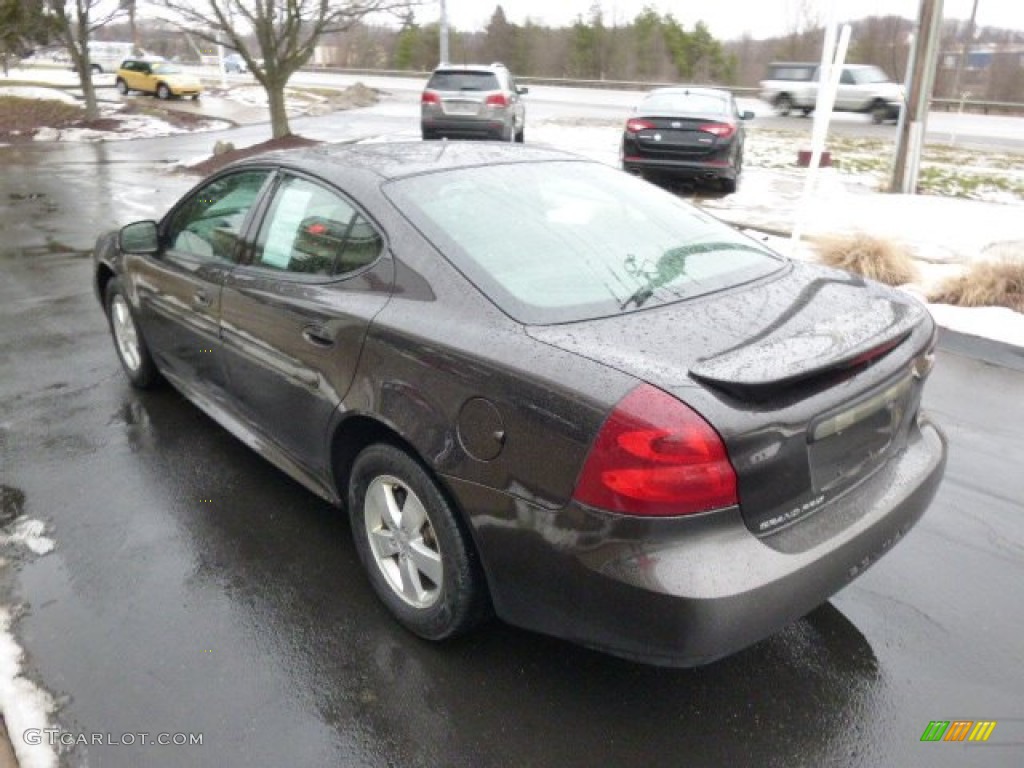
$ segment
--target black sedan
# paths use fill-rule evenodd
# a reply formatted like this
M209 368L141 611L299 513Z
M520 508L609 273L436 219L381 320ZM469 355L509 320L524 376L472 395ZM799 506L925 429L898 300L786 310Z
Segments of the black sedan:
M100 238L95 251L95 290L107 314L121 364L133 385L147 387L166 379L217 421L298 481L348 511L355 542L375 592L403 625L424 638L443 639L465 632L489 615L627 657L676 666L708 662L755 642L820 605L906 534L932 500L945 466L945 439L918 409L936 338L931 316L915 299L841 272L788 261L668 193L617 170L559 152L505 145L408 143L337 147L261 156L231 165L191 190L162 220L137 222Z
M657 182L687 181L717 183L725 193L735 192L742 169L745 134L744 121L754 118L753 112L740 112L731 93L724 90L694 87L672 87L653 90L645 96L625 125L621 148L622 167L626 170Z

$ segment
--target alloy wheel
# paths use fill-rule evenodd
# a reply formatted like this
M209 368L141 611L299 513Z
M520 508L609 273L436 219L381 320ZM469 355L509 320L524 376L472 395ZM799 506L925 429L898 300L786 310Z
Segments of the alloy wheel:
M131 371L137 371L140 367L142 360L137 331L127 302L122 295L116 294L111 303L111 323L117 348L122 360Z
M425 609L434 605L442 595L443 562L435 531L423 503L410 487L394 476L382 475L373 479L365 492L364 515L366 532L374 562L395 595L415 609Z

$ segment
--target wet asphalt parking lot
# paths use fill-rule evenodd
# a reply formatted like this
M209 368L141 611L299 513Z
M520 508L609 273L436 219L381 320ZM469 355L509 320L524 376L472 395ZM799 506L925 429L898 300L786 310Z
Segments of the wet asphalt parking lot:
M8 546L0 579L5 604L23 606L14 631L25 652L25 672L59 701L54 720L64 732L119 742L128 734L201 734L202 745L97 744L76 746L61 757L71 766L681 766L1015 766L1024 763L1024 471L1024 359L1020 354L959 338L944 340L925 404L950 437L950 464L937 500L920 524L869 572L812 615L734 657L694 670L665 670L629 663L493 622L461 641L439 646L419 641L400 628L377 603L361 571L344 516L268 465L170 389L144 394L131 389L120 371L90 280L90 261L67 250L89 240L103 224L133 218L118 201L145 194L138 216L175 198L192 179L155 180L151 167L115 156L103 169L71 157L55 179L40 180L40 164L6 156L0 190L0 275L0 440L4 523L21 514L44 522L57 548L43 557ZM990 743L976 746L919 741L930 720L996 720ZM86 194L102 178L109 194Z

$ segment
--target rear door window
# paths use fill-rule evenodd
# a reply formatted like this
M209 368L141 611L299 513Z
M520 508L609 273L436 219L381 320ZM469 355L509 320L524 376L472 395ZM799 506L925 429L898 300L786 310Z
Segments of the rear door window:
M340 275L356 271L374 262L380 253L383 243L382 238L363 215L336 193L302 178L287 177L278 188L259 233L253 265L297 274L327 276Z
M494 73L482 71L442 71L434 72L427 86L428 89L442 91L488 91L499 90L498 79Z

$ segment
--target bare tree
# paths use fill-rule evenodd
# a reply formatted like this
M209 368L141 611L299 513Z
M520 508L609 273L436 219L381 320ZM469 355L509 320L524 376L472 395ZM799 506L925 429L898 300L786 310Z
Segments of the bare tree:
M179 24L193 34L214 43L222 43L238 51L254 76L267 92L273 138L280 138L291 134L285 103L285 88L291 76L311 59L322 34L345 31L369 15L389 12L401 15L419 0L157 0L158 4L171 11ZM249 44L249 33L256 39L256 47Z
M17 58L27 54L36 44L46 42L53 31L43 0L0 0L0 62L5 78L8 74L8 61L10 57Z
M94 85L92 81L93 69L89 54L89 41L93 31L111 22L122 14L122 8L116 4L112 5L106 0L47 0L48 7L51 12L57 36L65 46L80 82L85 103L86 119L96 119L99 113Z

